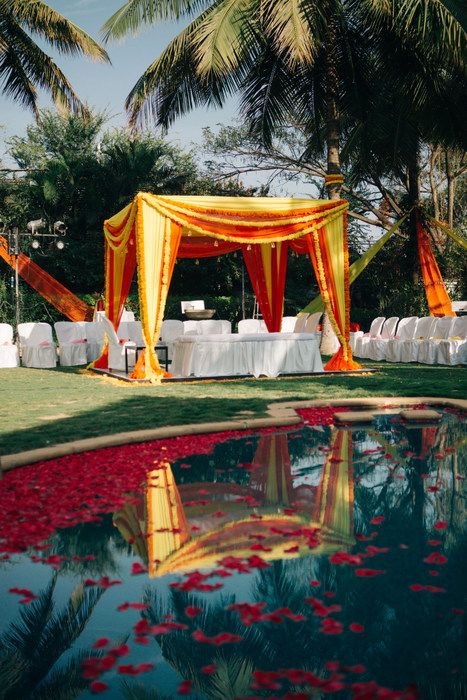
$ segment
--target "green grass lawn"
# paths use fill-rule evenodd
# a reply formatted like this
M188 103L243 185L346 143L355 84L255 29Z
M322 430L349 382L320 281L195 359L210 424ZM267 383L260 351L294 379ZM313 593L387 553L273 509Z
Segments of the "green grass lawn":
M374 375L333 375L304 378L253 379L213 382L153 385L132 385L91 375L77 369L40 370L24 368L0 370L1 392L0 415L0 454L7 454L82 438L145 428L230 419L247 410L264 416L267 404L276 401L303 400L367 396L441 396L464 399L467 393L467 368L437 366L371 363L367 365L381 370Z

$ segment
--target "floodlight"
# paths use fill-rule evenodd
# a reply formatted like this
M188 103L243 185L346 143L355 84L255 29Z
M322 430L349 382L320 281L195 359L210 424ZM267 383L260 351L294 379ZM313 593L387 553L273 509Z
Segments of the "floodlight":
M55 244L58 250L62 250L65 248L65 244L62 240L58 239L60 240L56 240Z
M41 230L46 227L47 223L46 219L40 218L42 219L33 220L29 222L28 221L27 228L33 235Z
M31 245L34 250L36 250L40 248L40 244L39 240L35 239L33 239Z
M67 231L67 227L63 221L55 221L53 227L54 233L58 234L59 235L65 235Z

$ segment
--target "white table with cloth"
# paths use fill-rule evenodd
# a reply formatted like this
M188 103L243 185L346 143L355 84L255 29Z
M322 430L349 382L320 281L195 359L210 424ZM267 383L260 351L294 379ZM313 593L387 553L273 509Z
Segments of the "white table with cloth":
M194 376L231 376L246 375L275 377L281 374L320 372L324 371L316 336L312 334L278 333L260 333L256 334L230 334L198 336L193 335L183 336L175 341L173 359L170 372L175 376L183 377Z

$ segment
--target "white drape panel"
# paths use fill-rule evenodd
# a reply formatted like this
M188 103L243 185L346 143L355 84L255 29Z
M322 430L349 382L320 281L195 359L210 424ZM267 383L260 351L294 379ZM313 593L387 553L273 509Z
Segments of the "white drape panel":
M316 338L309 334L293 334L271 333L269 334L243 334L196 336L183 336L175 342L174 356L171 370L174 376L231 376L252 374L257 377L261 375L274 377L282 373L322 372L323 367Z

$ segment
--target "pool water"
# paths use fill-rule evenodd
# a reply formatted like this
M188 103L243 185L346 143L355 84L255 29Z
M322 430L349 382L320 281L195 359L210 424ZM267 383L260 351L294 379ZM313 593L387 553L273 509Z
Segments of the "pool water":
M329 419L316 425L316 413L303 411L304 425L296 429L191 440L190 453L177 442L101 450L106 459L99 464L98 455L76 456L6 474L0 485L0 663L0 698L7 700L102 697L153 700L182 697L226 699L243 698L402 698L459 699L467 697L466 618L467 567L466 506L467 422L461 413L445 410L438 424L407 424L394 414L379 415L370 427L336 428Z

